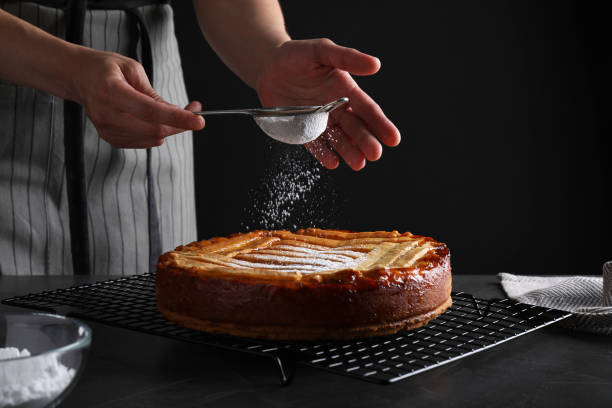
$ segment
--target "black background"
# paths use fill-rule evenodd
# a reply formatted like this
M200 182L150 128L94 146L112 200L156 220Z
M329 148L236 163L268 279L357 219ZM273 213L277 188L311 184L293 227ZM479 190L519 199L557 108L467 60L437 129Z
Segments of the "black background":
M296 39L324 37L379 57L383 65L378 74L356 80L381 106L403 135L402 143L397 148L385 148L382 158L356 173L344 165L333 171L321 169L322 178L284 227L316 225L357 230L394 229L432 236L450 246L454 273L462 273L599 274L602 262L612 259L611 216L612 203L605 197L611 181L609 120L603 102L609 96L610 48L604 37L606 23L603 11L577 2L451 1L424 2L314 1L281 1L289 33ZM259 227L252 216L253 198L285 154L306 161L313 168L317 163L299 147L286 146L267 138L250 119L241 117L210 117L204 130L195 134L198 229L201 239ZM225 67L200 35L191 2L174 1L176 27L189 97L200 100L209 109L259 106L257 95Z

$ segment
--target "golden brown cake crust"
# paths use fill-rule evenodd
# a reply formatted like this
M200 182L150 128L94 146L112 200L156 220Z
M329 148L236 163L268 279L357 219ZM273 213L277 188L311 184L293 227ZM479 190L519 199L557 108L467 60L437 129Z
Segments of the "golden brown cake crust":
M442 314L452 303L450 296L443 304L430 312L393 322L350 327L339 330L335 328L288 326L277 326L265 325L259 326L207 321L176 313L160 308L162 312L168 319L186 327L206 332L231 335L244 337L261 338L273 340L307 340L324 339L345 340L386 335L395 333L401 330L408 330L420 327L427 324L430 320Z
M310 229L291 233L287 231L259 231L192 243L160 256L156 280L157 300L160 311L169 319L185 326L205 331L250 337L291 340L332 339L347 339L387 334L423 325L450 306L451 278L450 255L446 246L431 239L406 233L384 232L353 233L345 231Z

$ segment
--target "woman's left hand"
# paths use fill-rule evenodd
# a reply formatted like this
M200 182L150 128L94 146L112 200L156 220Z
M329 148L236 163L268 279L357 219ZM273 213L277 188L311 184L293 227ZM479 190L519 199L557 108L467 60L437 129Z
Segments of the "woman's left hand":
M267 61L257 80L256 87L260 100L264 106L280 106L321 105L344 96L349 97L349 103L337 109L330 114L327 130L317 139L305 145L314 157L326 167L330 169L336 168L339 164L338 153L353 170L359 170L365 166L366 160L373 161L378 160L382 153L381 142L388 146L396 146L400 141L400 132L385 115L382 110L356 83L351 75L372 75L380 69L380 61L376 58L353 49L340 46L327 39L295 40L288 41L279 46Z

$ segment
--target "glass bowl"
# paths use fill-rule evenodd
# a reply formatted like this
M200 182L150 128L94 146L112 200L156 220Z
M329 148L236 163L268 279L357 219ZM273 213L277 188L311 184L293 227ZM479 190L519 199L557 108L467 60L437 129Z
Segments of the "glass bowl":
M75 385L84 366L92 337L91 329L86 325L74 319L58 315L39 313L0 313L0 408L16 407L23 408L54 407L58 405Z

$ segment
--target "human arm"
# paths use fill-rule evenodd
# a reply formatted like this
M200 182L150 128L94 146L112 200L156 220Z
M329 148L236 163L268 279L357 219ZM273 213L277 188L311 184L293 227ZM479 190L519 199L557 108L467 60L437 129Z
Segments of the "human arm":
M206 0L194 0L194 5L200 27L208 43L227 66L252 88L256 89L256 83L264 64L277 47L290 40L285 28L283 15L277 0L252 0L230 1Z
M363 168L367 160L377 160L382 154L381 142L389 146L396 146L400 140L399 132L375 102L359 88L351 75L371 75L378 71L381 63L378 59L353 49L340 46L327 39L301 40L291 40L284 27L284 20L277 0L249 0L237 1L193 0L201 28L207 40L226 65L255 90L264 106L303 105L319 105L347 95L350 100L349 105L335 111L330 115L329 128L320 138L305 145L315 158L328 168L336 168L339 163L337 153L355 170Z
M116 147L147 147L160 145L166 136L189 129L201 129L204 124L202 118L163 101L152 88L142 67L137 61L114 53L99 51L64 41L0 9L0 78L22 85L32 87L81 104L96 127L100 136ZM188 105L190 110L200 110L199 102Z

